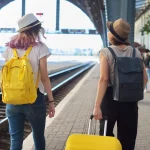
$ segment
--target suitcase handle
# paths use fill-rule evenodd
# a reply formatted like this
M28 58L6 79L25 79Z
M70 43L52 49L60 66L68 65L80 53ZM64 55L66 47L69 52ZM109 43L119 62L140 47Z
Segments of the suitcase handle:
M90 117L88 129L88 135L90 135L91 129L92 121L94 117L93 113ZM107 126L108 120L106 116L103 116L104 121L105 119L104 128L104 136L106 136L107 128Z

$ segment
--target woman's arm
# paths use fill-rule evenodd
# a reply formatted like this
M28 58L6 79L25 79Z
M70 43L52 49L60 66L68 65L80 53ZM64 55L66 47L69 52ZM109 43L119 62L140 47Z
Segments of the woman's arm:
M94 118L97 120L102 119L102 113L100 107L104 96L108 85L109 77L109 67L107 59L101 52L100 55L100 76L98 84L97 93L95 104L93 112Z
M144 90L148 81L148 77L146 71L145 65L143 63L143 69L144 67L143 72L143 76L144 86Z
M102 100L104 96L108 85L109 77L109 68L108 64L107 59L103 54L100 54L100 76L98 84L97 95L95 103L95 106L98 107L101 105Z
M145 65L144 62L144 61L146 57L144 56L143 58L142 55L138 49L137 52L137 57L141 58L143 61L143 82L144 86L143 84L144 88L144 90L148 81L148 78ZM148 55L147 53L146 55Z
M40 59L40 66L39 64L40 70L41 80L44 86L44 88L48 96L49 101L53 101L54 100L53 97L51 89L51 84L50 80L48 76L47 67L47 56L46 56Z
M47 56L46 56L40 59L40 70L41 80L44 86L46 93L47 93L50 104L49 107L49 115L50 119L52 117L54 117L55 113L54 99L53 96L51 88L51 84L50 80L48 76L47 67Z

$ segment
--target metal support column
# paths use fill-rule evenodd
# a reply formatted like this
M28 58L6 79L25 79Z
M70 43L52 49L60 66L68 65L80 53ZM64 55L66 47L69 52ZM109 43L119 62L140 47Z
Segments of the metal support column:
M131 31L129 37L129 39L131 43L132 46L134 42L134 30L135 14L135 0L112 0L114 1L110 0L106 0L106 4L108 16L108 20L110 21L114 21L120 18L122 18L128 21L131 26Z
M26 0L22 0L22 16L26 15L25 14L25 4Z
M57 0L56 3L56 31L59 31L59 27L60 15L60 0Z
M104 47L107 47L108 46L107 41L107 32L106 23L106 19L104 18L106 18L105 14L105 10L100 9L100 12L102 20L103 31L102 40L103 38Z
M126 14L127 14L126 18L123 19L126 19L128 21L131 27L131 31L129 36L129 40L131 43L132 46L134 43L134 31L135 17L135 10L136 12L135 7L135 0L128 0L127 6L127 10Z

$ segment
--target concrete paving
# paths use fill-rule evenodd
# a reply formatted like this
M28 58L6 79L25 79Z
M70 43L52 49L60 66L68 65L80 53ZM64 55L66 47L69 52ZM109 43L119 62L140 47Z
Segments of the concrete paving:
M88 119L90 115L92 112L95 99L97 90L97 85L99 77L99 65L96 65L75 87L62 101L56 108L56 114L54 118L50 119L47 117L45 133L46 141L46 150L64 150L65 144L68 137L70 135L74 133L85 133L87 130ZM135 150L150 150L150 93L145 93L145 98L143 101L139 102L139 117L138 132ZM24 141L24 146L23 150L28 150L33 149L33 145L32 134ZM116 126L114 132L116 133Z

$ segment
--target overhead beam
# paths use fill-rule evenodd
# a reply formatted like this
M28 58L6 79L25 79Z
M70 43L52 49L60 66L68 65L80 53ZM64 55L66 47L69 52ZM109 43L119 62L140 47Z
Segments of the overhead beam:
M114 21L120 18L122 18L128 21L131 27L131 31L129 37L129 39L131 43L132 46L134 42L134 30L135 14L135 0L116 0L114 1L110 0L106 0L106 3L108 15L108 20L110 21Z
M66 0L69 2L73 4L83 11L89 18L87 11L87 10L84 4L83 4L77 0Z
M26 0L22 0L22 15L23 17L25 15L25 11L26 7L25 8L26 2Z
M145 8L141 9L141 12L137 14L136 15L136 20L138 20L138 18L146 12L150 7L150 3L148 3L148 4Z
M56 3L56 31L59 31L60 17L60 0L57 0Z
M16 1L14 0L0 0L0 9L7 5L8 4L13 1Z
M72 3L82 10L91 20L93 23L99 34L102 34L102 29L101 16L99 11L100 9L98 6L98 1L102 1L100 0L91 0L93 1L89 0L66 0ZM94 6L93 2L96 3ZM98 7L97 9L95 8ZM97 16L94 15L96 14Z

